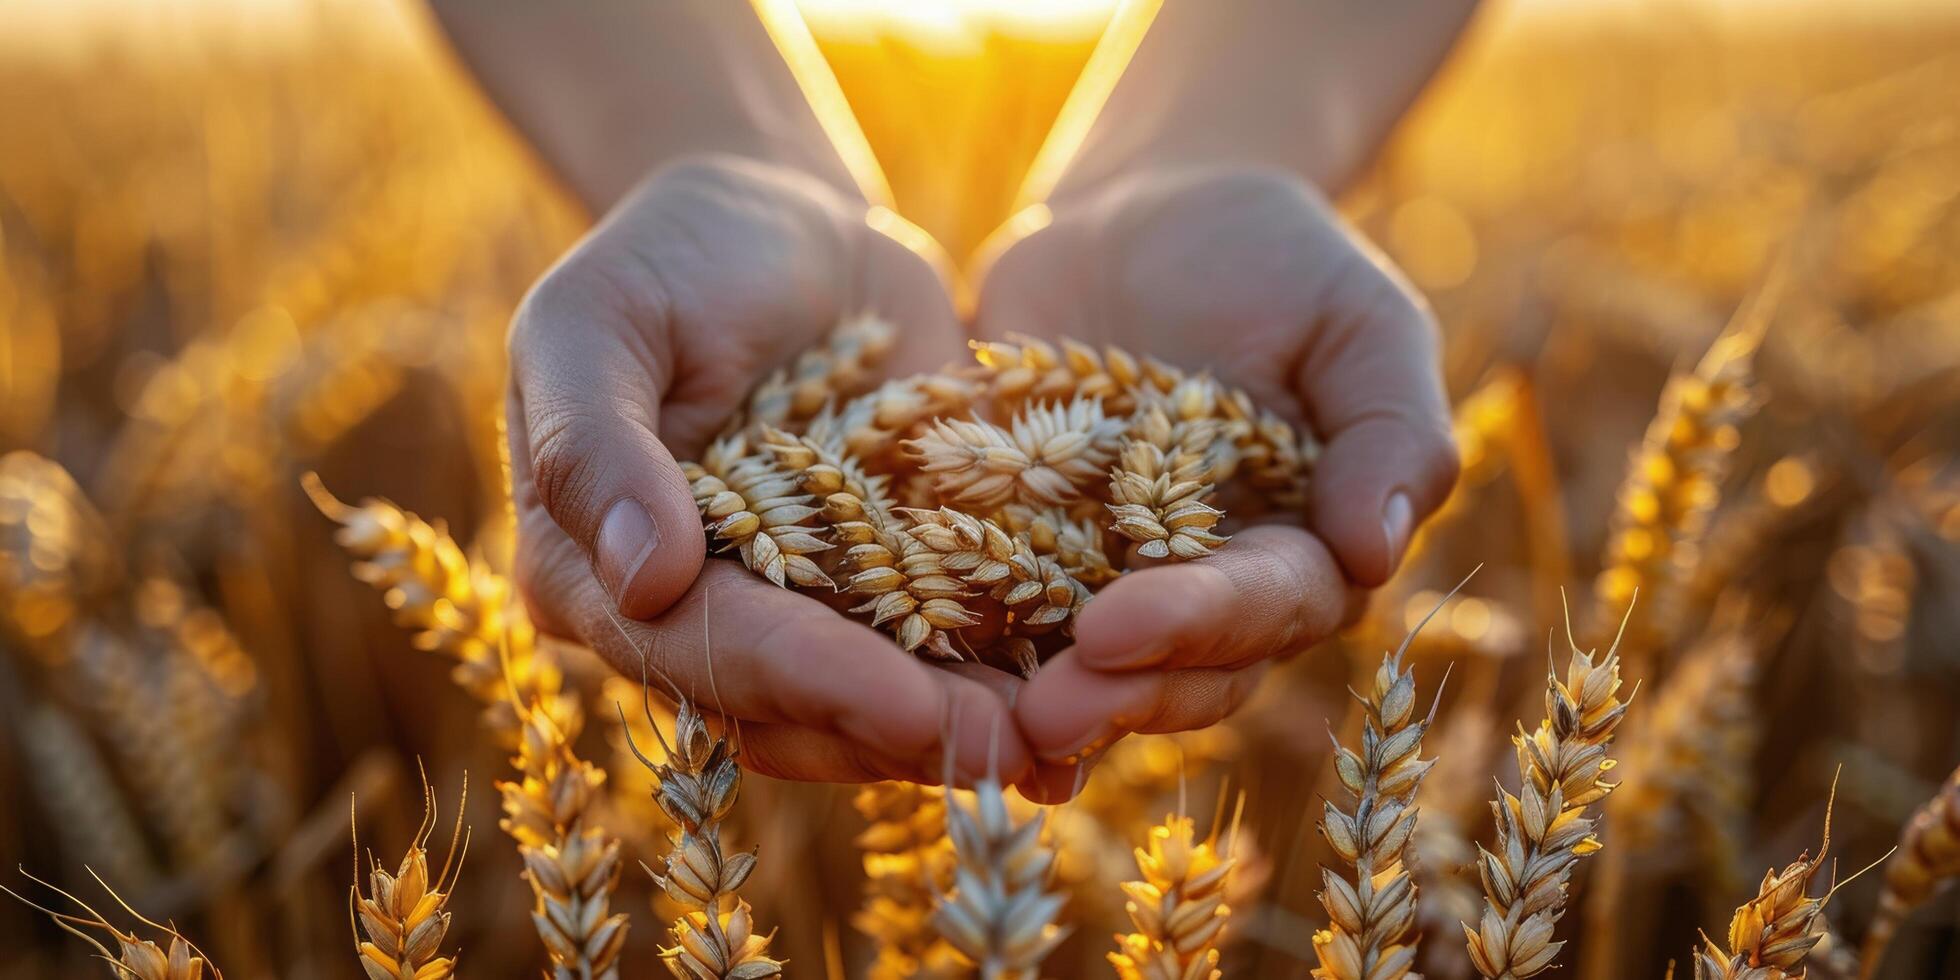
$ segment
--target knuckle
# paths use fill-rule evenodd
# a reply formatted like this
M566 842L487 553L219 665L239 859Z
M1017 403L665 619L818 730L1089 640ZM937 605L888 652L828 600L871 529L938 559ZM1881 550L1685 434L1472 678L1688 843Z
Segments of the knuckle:
M604 468L601 453L604 441L599 435L599 422L584 413L570 410L547 411L542 421L533 423L530 459L536 493L544 509L568 532L578 535L592 516L583 512L602 480Z

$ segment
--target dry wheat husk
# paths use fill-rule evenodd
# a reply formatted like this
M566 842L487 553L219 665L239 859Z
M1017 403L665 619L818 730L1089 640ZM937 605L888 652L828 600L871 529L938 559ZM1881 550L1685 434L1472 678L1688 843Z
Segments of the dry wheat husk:
M525 724L517 708L544 711L559 729L576 731L583 724L578 699L562 691L562 677L556 665L537 653L533 628L512 595L508 582L479 560L469 557L443 527L423 520L385 500L369 498L356 507L342 503L310 472L302 477L303 488L321 513L341 526L334 538L355 560L354 576L381 591L398 624L415 632L415 646L456 660L451 679L485 705L484 721L505 748L517 748Z
M1867 932L1861 956L1861 976L1872 977L1897 931L1910 914L1954 878L1960 877L1960 769L1956 769L1939 791L1910 817L1901 832L1898 847L1886 863L1877 912Z
M1353 880L1324 867L1319 898L1331 921L1313 937L1319 980L1398 980L1410 974L1419 951L1415 935L1418 894L1407 861L1407 849L1417 826L1415 796L1434 761L1421 759L1422 740L1435 718L1434 704L1426 717L1416 717L1414 671L1403 663L1410 644L1423 625L1419 622L1393 653L1384 655L1365 693L1356 693L1364 711L1361 750L1357 753L1335 740L1334 766L1342 786L1355 800L1350 813L1327 801L1318 828L1342 862L1353 870Z
M1173 813L1149 831L1146 844L1133 851L1139 878L1121 883L1133 932L1116 936L1117 950L1107 954L1120 980L1219 980L1219 941L1231 914L1226 902L1234 863L1229 854L1221 853L1215 838L1197 840L1193 819Z
M866 882L864 902L851 921L858 930L874 940L878 950L867 975L876 980L901 980L905 978L955 978L967 976L971 969L931 926L935 897L951 888L954 860L951 842L946 833L946 797L944 789L907 782L881 782L864 785L854 797L854 806L869 824L854 841L862 853Z
M34 902L5 886L0 889L28 906L49 916L58 927L90 944L119 980L203 980L207 972L213 980L222 980L222 973L196 946L173 927L150 920L134 910L98 875L91 871L91 875L111 898L142 925L157 932L167 939L167 946L117 928L93 908L74 895L31 875L27 877L72 903L82 911L80 915L56 911ZM112 947L86 930L100 930L114 943Z
M468 840L460 815L468 794L466 786L447 855L432 877L427 850L428 838L435 828L436 810L432 790L424 783L424 818L395 872L390 875L369 856L368 892L362 894L358 878L350 891L350 906L358 924L356 951L364 972L373 980L447 980L455 974L456 960L439 952L452 918L446 907L467 852ZM356 865L358 870L359 848L356 841Z
M728 738L711 734L706 719L690 699L679 697L671 746L660 733L647 706L648 719L665 755L659 764L634 750L637 757L657 778L656 802L675 824L661 871L648 870L667 897L686 909L670 930L675 945L660 952L664 962L679 980L754 980L781 975L783 963L767 955L772 934L756 935L751 907L737 893L755 868L756 851L726 853L720 825L734 805L740 788L741 771Z
M1497 834L1492 849L1481 850L1479 865L1486 902L1479 924L1463 926L1473 966L1486 978L1525 979L1551 967L1564 943L1553 939L1555 926L1567 908L1569 880L1577 860L1600 850L1589 808L1617 788L1604 778L1615 765L1606 754L1627 706L1616 696L1620 685L1618 642L1600 660L1577 647L1567 629L1569 656L1565 680L1549 675L1545 718L1535 730L1513 736L1521 782L1518 796L1502 791L1492 805Z
M1814 856L1807 853L1780 871L1772 869L1764 876L1756 895L1736 909L1727 932L1727 950L1708 938L1694 956L1695 980L1800 980L1806 975L1805 960L1825 936L1828 924L1823 911L1832 894L1812 898L1808 893L1814 877L1822 867L1830 841L1830 814L1827 806L1822 843Z
M1057 921L1066 898L1049 890L1056 854L1043 840L1044 814L1040 812L1018 824L1010 814L1001 784L992 775L977 783L968 800L953 800L948 803L947 825L957 860L952 891L941 898L931 920L939 934L978 971L982 980L1036 980L1043 961L1069 931Z

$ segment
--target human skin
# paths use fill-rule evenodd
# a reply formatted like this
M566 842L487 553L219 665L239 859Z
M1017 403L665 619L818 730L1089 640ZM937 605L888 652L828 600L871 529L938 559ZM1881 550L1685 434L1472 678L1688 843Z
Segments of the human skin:
M519 529L517 580L544 630L586 643L631 677L647 662L669 682L741 721L747 765L781 777L834 781L937 777L947 757L962 780L994 767L1036 799L1065 799L1099 750L1124 732L1199 728L1238 706L1271 657L1308 647L1334 630L1359 591L1385 580L1418 522L1439 504L1455 474L1431 321L1388 264L1335 219L1318 193L1356 171L1441 58L1471 4L1170 0L1051 199L1053 223L1003 252L984 282L974 323L956 320L936 269L864 224L865 205L747 6L718 0L593 0L570 15L515 1L435 0L445 28L492 95L579 197L608 218L534 288L512 324L509 414ZM756 381L817 339L843 314L871 309L904 326L891 374L931 369L960 357L967 332L1074 335L1209 369L1328 438L1310 516L1242 531L1227 548L1201 561L1124 577L1084 608L1074 644L1027 683L996 671L928 666L813 599L770 586L731 562L707 562L692 500L673 460L695 454Z

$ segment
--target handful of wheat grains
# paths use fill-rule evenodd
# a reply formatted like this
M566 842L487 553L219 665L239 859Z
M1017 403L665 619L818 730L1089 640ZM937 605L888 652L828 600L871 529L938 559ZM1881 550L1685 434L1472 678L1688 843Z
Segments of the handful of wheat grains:
M778 585L827 589L853 597L847 609L893 631L902 648L945 659L974 659L1031 672L1071 629L1073 617L1094 590L1142 561L1197 559L1223 544L1218 496L1228 480L1244 484L1248 506L1299 507L1316 448L1311 439L1233 387L1110 347L1100 351L1074 342L973 343L978 364L872 385L868 371L893 345L894 327L876 318L860 317L843 321L825 342L763 381L699 461L682 463L711 543Z

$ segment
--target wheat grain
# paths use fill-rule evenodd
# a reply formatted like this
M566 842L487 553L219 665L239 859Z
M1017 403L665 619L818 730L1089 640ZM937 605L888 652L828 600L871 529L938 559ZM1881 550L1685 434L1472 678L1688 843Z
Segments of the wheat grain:
M400 626L415 631L416 647L455 659L452 678L485 706L484 721L505 748L516 748L524 726L518 707L547 713L560 730L577 730L583 724L578 699L561 691L562 677L556 665L536 652L533 628L513 599L508 582L481 562L470 558L445 530L376 497L351 507L336 499L312 473L303 475L302 486L321 513L341 526L335 540L355 559L354 576L381 591Z
M222 980L222 973L200 950L173 927L150 920L128 906L102 878L91 871L91 875L109 896L141 924L168 937L168 946L164 947L133 932L118 929L93 908L72 894L31 875L25 876L66 899L81 910L81 915L55 911L32 901L3 885L0 889L28 906L49 916L59 928L89 943L119 980L202 980L208 968L212 980ZM114 950L85 930L105 932L115 945Z
M1193 819L1173 813L1149 831L1146 844L1134 851L1139 878L1121 884L1134 932L1116 936L1118 950L1107 955L1120 980L1218 980L1219 940L1230 916L1226 898L1233 869L1232 859L1218 851L1215 839L1197 840Z
M980 421L938 419L921 436L900 444L918 460L920 471L932 475L941 500L991 511L1013 501L1039 508L1071 504L1104 475L1125 427L1123 420L1106 417L1098 400L1078 396L1065 402L1030 405L1022 409L1005 429Z
M1553 939L1555 925L1567 909L1569 881L1576 861L1601 849L1588 808L1617 787L1604 779L1615 764L1606 754L1627 705L1616 697L1620 682L1618 642L1599 660L1577 647L1568 628L1569 663L1563 683L1555 673L1547 677L1546 716L1534 731L1513 736L1521 784L1516 797L1500 789L1492 808L1497 825L1493 850L1480 850L1479 866L1486 902L1478 925L1462 925L1474 967L1486 977L1523 980L1550 967L1564 943Z
M820 514L812 495L800 492L799 476L775 463L769 456L750 453L747 438L736 436L717 440L697 463L683 463L683 472L688 480L710 536L722 543L723 549L735 549L748 567L778 586L834 587L834 583L809 556L832 547L815 533L821 529L810 521Z
M969 971L957 953L934 931L931 922L935 897L952 887L953 849L946 832L946 797L943 789L906 782L882 782L865 785L856 795L853 804L869 825L854 841L862 853L866 884L864 902L852 920L855 927L877 943L877 953L868 973L873 980L965 977Z
M1830 812L1827 806L1822 843L1814 856L1807 853L1780 871L1772 869L1766 874L1755 896L1736 909L1729 926L1726 951L1709 938L1696 950L1694 960L1695 980L1801 980L1806 974L1805 959L1824 937L1827 926L1823 911L1832 894L1814 898L1808 894L1813 878L1821 868L1830 842Z
M447 980L455 974L455 958L439 955L452 918L446 906L467 853L468 843L461 812L468 796L466 783L449 849L441 867L431 876L426 846L436 820L435 799L424 778L424 819L393 875L379 867L370 854L369 891L362 895L358 879L350 891L350 905L359 924L355 949L363 969L372 980ZM359 848L356 840L356 868L359 862Z
M656 801L675 825L661 871L648 870L666 896L686 909L670 930L675 944L660 955L679 980L753 980L780 975L783 963L767 955L771 935L755 935L752 910L737 892L756 867L755 851L726 854L719 827L738 797L742 774L729 740L711 734L706 720L692 701L681 696L675 716L673 741L670 746L653 726L666 758L658 763L633 750L657 780ZM653 725L649 705L648 724Z
M728 436L744 430L754 437L766 427L780 427L808 420L834 400L857 394L864 386L869 372L889 353L897 333L891 323L869 314L845 318L829 333L822 344L800 353L791 364L768 375L750 394L743 413L723 434Z
M1352 882L1330 868L1323 869L1320 901L1330 918L1329 927L1314 934L1313 945L1319 964L1313 975L1322 980L1398 980L1411 972L1419 949L1413 935L1417 906L1416 886L1407 866L1407 848L1417 825L1414 797L1435 761L1420 759L1423 738L1434 720L1435 706L1423 719L1416 716L1414 671L1403 663L1411 641L1421 628L1420 622L1393 653L1384 655L1365 694L1356 694L1364 712L1361 749L1358 753L1334 740L1334 767L1341 783L1355 801L1350 813L1327 801L1318 828L1342 862L1355 870Z
M1010 813L999 780L991 775L976 784L969 800L953 800L948 803L947 825L957 861L952 892L942 897L931 920L939 934L977 969L982 980L1037 980L1041 963L1066 935L1067 929L1056 922L1066 899L1049 891L1056 854L1043 840L1044 815L1040 812L1018 824Z
M1960 875L1960 769L1956 769L1939 791L1910 817L1901 832L1898 847L1886 863L1877 912L1867 932L1862 952L1862 977L1873 976L1895 934L1908 916L1947 883Z

